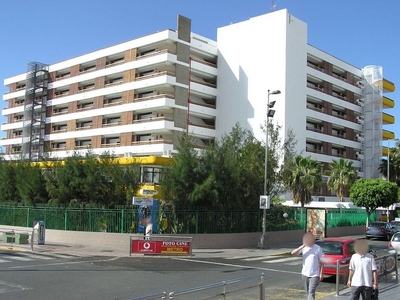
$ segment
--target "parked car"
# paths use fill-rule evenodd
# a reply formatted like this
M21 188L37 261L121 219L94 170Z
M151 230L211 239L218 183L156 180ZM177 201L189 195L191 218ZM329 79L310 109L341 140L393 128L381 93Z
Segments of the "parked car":
M388 248L396 251L399 256L400 254L400 232L398 232L393 235L388 245Z
M391 221L390 223L398 233L400 230L400 221Z
M372 222L366 229L365 234L367 239L374 238L380 238L389 241L391 238L396 232L395 228L388 222Z
M322 248L323 255L322 260L324 264L323 275L336 275L337 261L338 260L346 259L340 264L345 265L349 263L351 256L355 253L354 248L354 242L357 239L351 238L326 238L316 241L316 244ZM340 268L340 275L347 276L348 272L348 266L343 266L343 268Z

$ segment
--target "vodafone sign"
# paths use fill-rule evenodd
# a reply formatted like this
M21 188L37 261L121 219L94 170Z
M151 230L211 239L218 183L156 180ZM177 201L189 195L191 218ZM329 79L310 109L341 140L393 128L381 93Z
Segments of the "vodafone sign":
M152 240L154 241L146 240L131 240L131 253L152 254L156 254L179 255L191 255L190 242L188 241L162 241Z

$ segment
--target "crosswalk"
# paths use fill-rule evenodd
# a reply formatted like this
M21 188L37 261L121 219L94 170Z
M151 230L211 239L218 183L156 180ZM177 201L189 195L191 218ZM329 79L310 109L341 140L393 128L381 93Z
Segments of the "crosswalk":
M57 254L37 254L26 252L19 252L17 253L0 253L0 264L2 263L23 262L35 261L46 260L54 260L67 259L73 257L69 255Z
M285 256L256 256L252 257L246 256L234 256L230 257L226 257L226 259L231 260L240 260L248 262L258 262L268 264L276 264L295 265L301 265L302 263L302 257L300 256L295 256L291 257Z

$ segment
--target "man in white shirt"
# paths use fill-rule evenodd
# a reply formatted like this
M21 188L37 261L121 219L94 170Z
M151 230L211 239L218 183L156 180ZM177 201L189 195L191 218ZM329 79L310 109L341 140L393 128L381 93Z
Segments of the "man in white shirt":
M351 289L351 300L358 300L361 294L363 300L371 300L372 288L377 290L378 286L378 279L376 263L374 257L368 252L369 248L368 244L366 240L358 240L354 242L354 248L356 252L352 257L350 261L349 270L349 276L347 284Z
M308 232L303 237L303 245L295 249L290 253L293 255L302 255L303 259L302 270L302 280L304 285L308 300L315 300L316 289L319 284L319 282L323 280L323 265L321 261L322 257L322 248L315 244L315 239L312 233Z
M146 221L145 236L145 240L150 240L150 239L152 232L152 226L153 228L151 218L148 218Z

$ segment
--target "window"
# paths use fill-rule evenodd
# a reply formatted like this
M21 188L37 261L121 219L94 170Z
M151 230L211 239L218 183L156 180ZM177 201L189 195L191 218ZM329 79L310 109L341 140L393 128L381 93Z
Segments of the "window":
M13 132L13 138L20 137L22 136L22 130L17 130Z
M105 106L121 104L122 102L122 98L120 95L119 97L109 98L104 99L103 103L104 105Z
M60 124L58 125L53 125L52 130L54 132L63 132L67 131L67 124Z
M121 124L121 121L119 116L117 117L112 117L103 119L103 123L102 124L106 126L109 125L116 125Z
M93 108L93 100L92 102L78 103L77 106L77 110L82 110L89 109Z
M66 147L66 142L53 142L51 145L52 149L65 149Z
M68 107L66 106L64 107L58 107L54 108L53 113L54 115L66 113L68 112Z
M162 176L162 168L156 167L142 167L141 170L142 168L141 174L142 172L142 182L152 183L156 183L159 184L161 180Z
M85 129L92 128L92 120L88 120L86 121L77 122L76 124L76 128L77 130L81 129Z
M56 90L55 95L57 97L69 95L69 89L66 89L62 90Z
M120 143L120 137L103 137L101 141L102 146L103 145L118 144Z
M79 148L87 148L91 146L91 139L86 139L88 140L81 140L75 141L75 146Z

